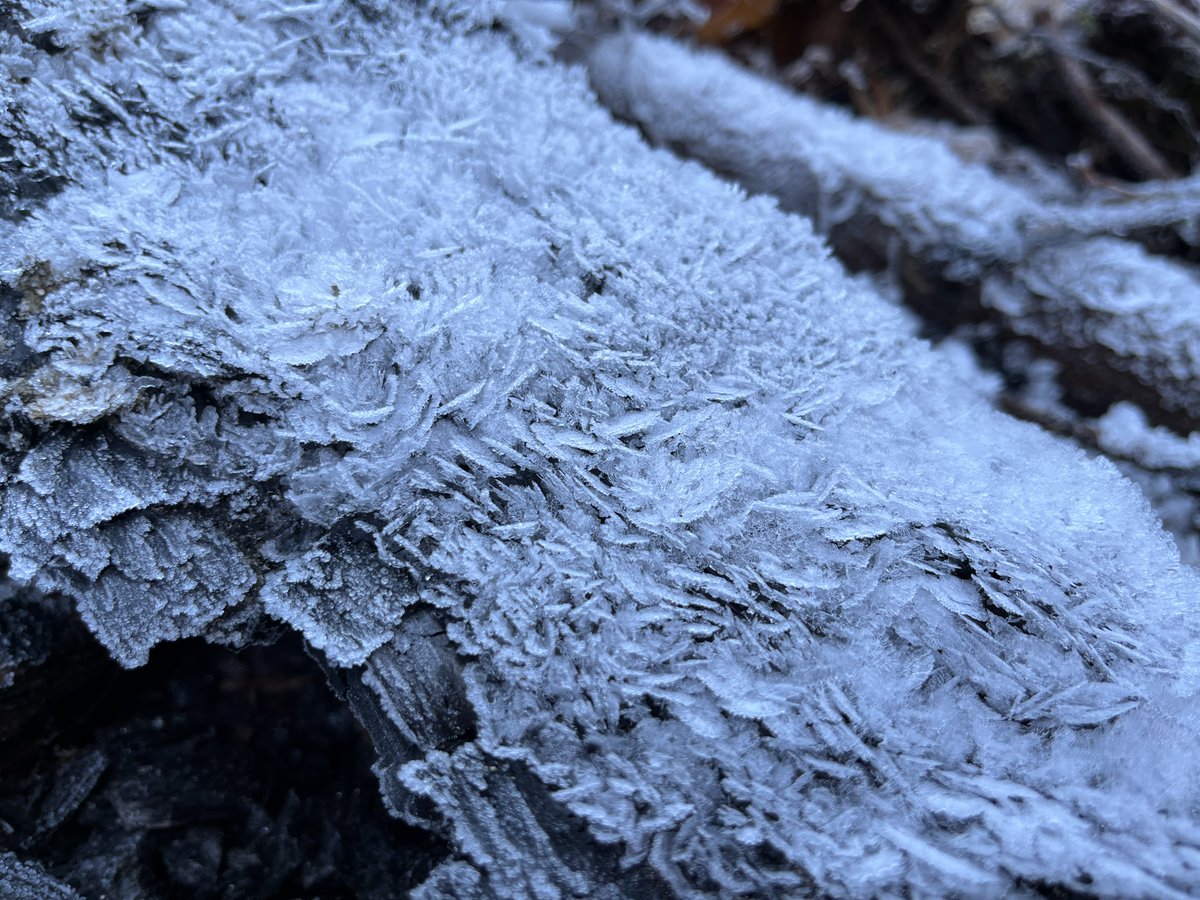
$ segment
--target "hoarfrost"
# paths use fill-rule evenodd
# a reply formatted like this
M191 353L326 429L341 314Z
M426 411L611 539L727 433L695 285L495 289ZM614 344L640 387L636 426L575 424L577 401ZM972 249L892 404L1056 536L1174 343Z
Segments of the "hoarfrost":
M1132 404L1121 403L1113 406L1097 423L1100 444L1106 451L1130 458L1147 468L1162 469L1200 470L1200 434L1194 433L1183 439L1166 429L1151 427L1142 412Z
M11 900L79 900L80 895L67 885L47 873L37 864L22 860L14 854L0 851L0 889L5 897Z
M983 289L983 302L1003 312L1015 332L1063 351L1098 357L1108 371L1126 373L1126 384L1142 386L1129 392L1134 399L1145 401L1149 385L1154 397L1150 403L1184 415L1188 421L1200 421L1200 281L1193 271L1164 259L1152 257L1136 244L1109 238L1096 238L1086 241L1052 245L1030 254L1011 279L998 276L986 280Z
M989 317L1004 330L1039 343L1045 352L1069 367L1075 382L1090 382L1088 393L1106 402L1131 399L1183 434L1200 427L1200 281L1192 268L1148 254L1134 242L1116 238L1140 227L1194 222L1200 202L1193 180L1107 202L1087 197L1051 200L1055 191L998 176L983 165L962 160L944 137L906 132L852 117L847 111L796 94L745 71L720 54L696 51L664 38L628 32L601 40L589 55L589 71L600 97L618 114L637 123L651 139L730 174L750 190L775 196L784 208L810 215L841 256L857 267L899 269L928 313L941 321Z
M972 388L946 393L943 362L908 334L902 315L835 264L809 224L646 145L597 106L580 71L527 59L528 48L439 3L433 11L331 2L163 5L142 18L98 6L62 8L42 23L66 49L54 56L15 40L16 64L41 74L9 88L27 130L69 138L21 162L65 177L0 232L0 271L20 297L25 353L2 371L8 434L0 541L16 580L68 592L107 647L131 665L156 641L217 630L227 610L266 607L347 670L347 693L377 741L381 782L396 813L451 835L459 859L437 868L426 892L507 896L647 893L998 893L1031 883L1159 896L1196 886L1197 587L1135 488L1108 466L989 409ZM946 223L996 257L1016 238L965 194Z

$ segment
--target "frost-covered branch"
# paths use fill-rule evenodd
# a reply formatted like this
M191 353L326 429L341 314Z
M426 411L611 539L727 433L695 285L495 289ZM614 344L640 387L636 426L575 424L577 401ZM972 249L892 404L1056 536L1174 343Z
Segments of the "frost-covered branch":
M852 265L870 268L891 267L903 278L911 298L927 314L951 324L990 316L1011 334L1034 340L1063 365L1065 374L1105 404L1128 398L1184 434L1200 426L1200 280L1191 268L1150 256L1135 244L1105 236L1151 225L1196 220L1200 207L1193 183L1187 182L1121 202L1056 203L958 157L938 137L897 132L794 94L746 72L721 57L648 35L625 34L602 40L589 57L590 76L601 98L620 115L634 121L653 139L730 175L750 190L776 196L784 208L810 215L838 253Z

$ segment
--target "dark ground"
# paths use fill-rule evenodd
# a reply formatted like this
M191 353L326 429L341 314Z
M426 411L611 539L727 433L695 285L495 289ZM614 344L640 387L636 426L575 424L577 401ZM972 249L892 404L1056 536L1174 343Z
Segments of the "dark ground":
M51 602L20 602L25 628L57 632L52 655L40 664L24 664L0 702L0 846L37 863L88 897L294 898L395 897L419 882L446 850L442 842L387 815L371 768L374 751L347 707L331 693L321 670L294 634L238 652L191 640L156 648L147 667L122 671L62 608Z

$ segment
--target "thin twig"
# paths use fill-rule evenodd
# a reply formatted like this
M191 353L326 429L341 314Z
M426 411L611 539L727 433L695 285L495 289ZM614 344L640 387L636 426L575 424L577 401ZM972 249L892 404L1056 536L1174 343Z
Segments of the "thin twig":
M1195 41L1200 41L1200 17L1171 0L1144 0L1145 4L1185 32Z
M990 125L990 118L947 79L925 62L913 48L909 37L895 20L880 6L874 10L877 19L889 39L901 62L962 120L971 125Z
M1106 103L1100 95L1085 68L1074 53L1055 35L1043 31L1040 36L1053 59L1067 89L1068 95L1078 109L1106 138L1112 147L1139 177L1150 179L1173 179L1177 174L1150 143L1118 110Z

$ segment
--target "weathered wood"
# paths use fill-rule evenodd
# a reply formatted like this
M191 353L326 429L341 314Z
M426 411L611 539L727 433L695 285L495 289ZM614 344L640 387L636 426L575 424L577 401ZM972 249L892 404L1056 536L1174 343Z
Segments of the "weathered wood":
M193 683L155 660L195 639L253 645L267 620L303 638L372 735L387 802L416 829L427 896L877 895L1085 891L1168 896L1191 888L1197 844L1197 587L1134 487L1107 466L993 410L968 387L947 387L945 360L912 336L909 319L834 261L807 221L651 147L597 104L582 74L546 59L547 34L493 29L496 14L478 6L204 1L132 11L122 5L71 5L26 24L47 40L10 44L29 80L13 82L13 105L33 135L66 134L62 166L34 141L20 164L63 171L64 183L0 229L0 268L21 334L1 372L0 548L14 583L67 597L109 652L155 685ZM145 839L175 884L212 883L225 826L295 895L307 889L304 844L283 843L298 819L283 789L243 833L208 783L241 784L205 734L177 751L194 808L175 809L169 783L141 778L140 759L179 746L176 717L144 718L68 771L61 794L75 799L108 761L77 821L101 832L97 881L120 891ZM940 278L963 281L1024 259L1029 235L967 180L938 187L945 209L916 191L905 238L930 251ZM302 750L348 720L285 678L294 731L256 732L257 710L216 735L237 745L258 735L279 772L320 780ZM312 854L326 875L339 858L405 865L383 828L368 838L330 837L348 856ZM847 190L817 209L833 224L869 199ZM264 698L275 680L223 679ZM849 140L830 160L872 151ZM255 869L239 853L239 889ZM163 824L188 826L178 845Z

